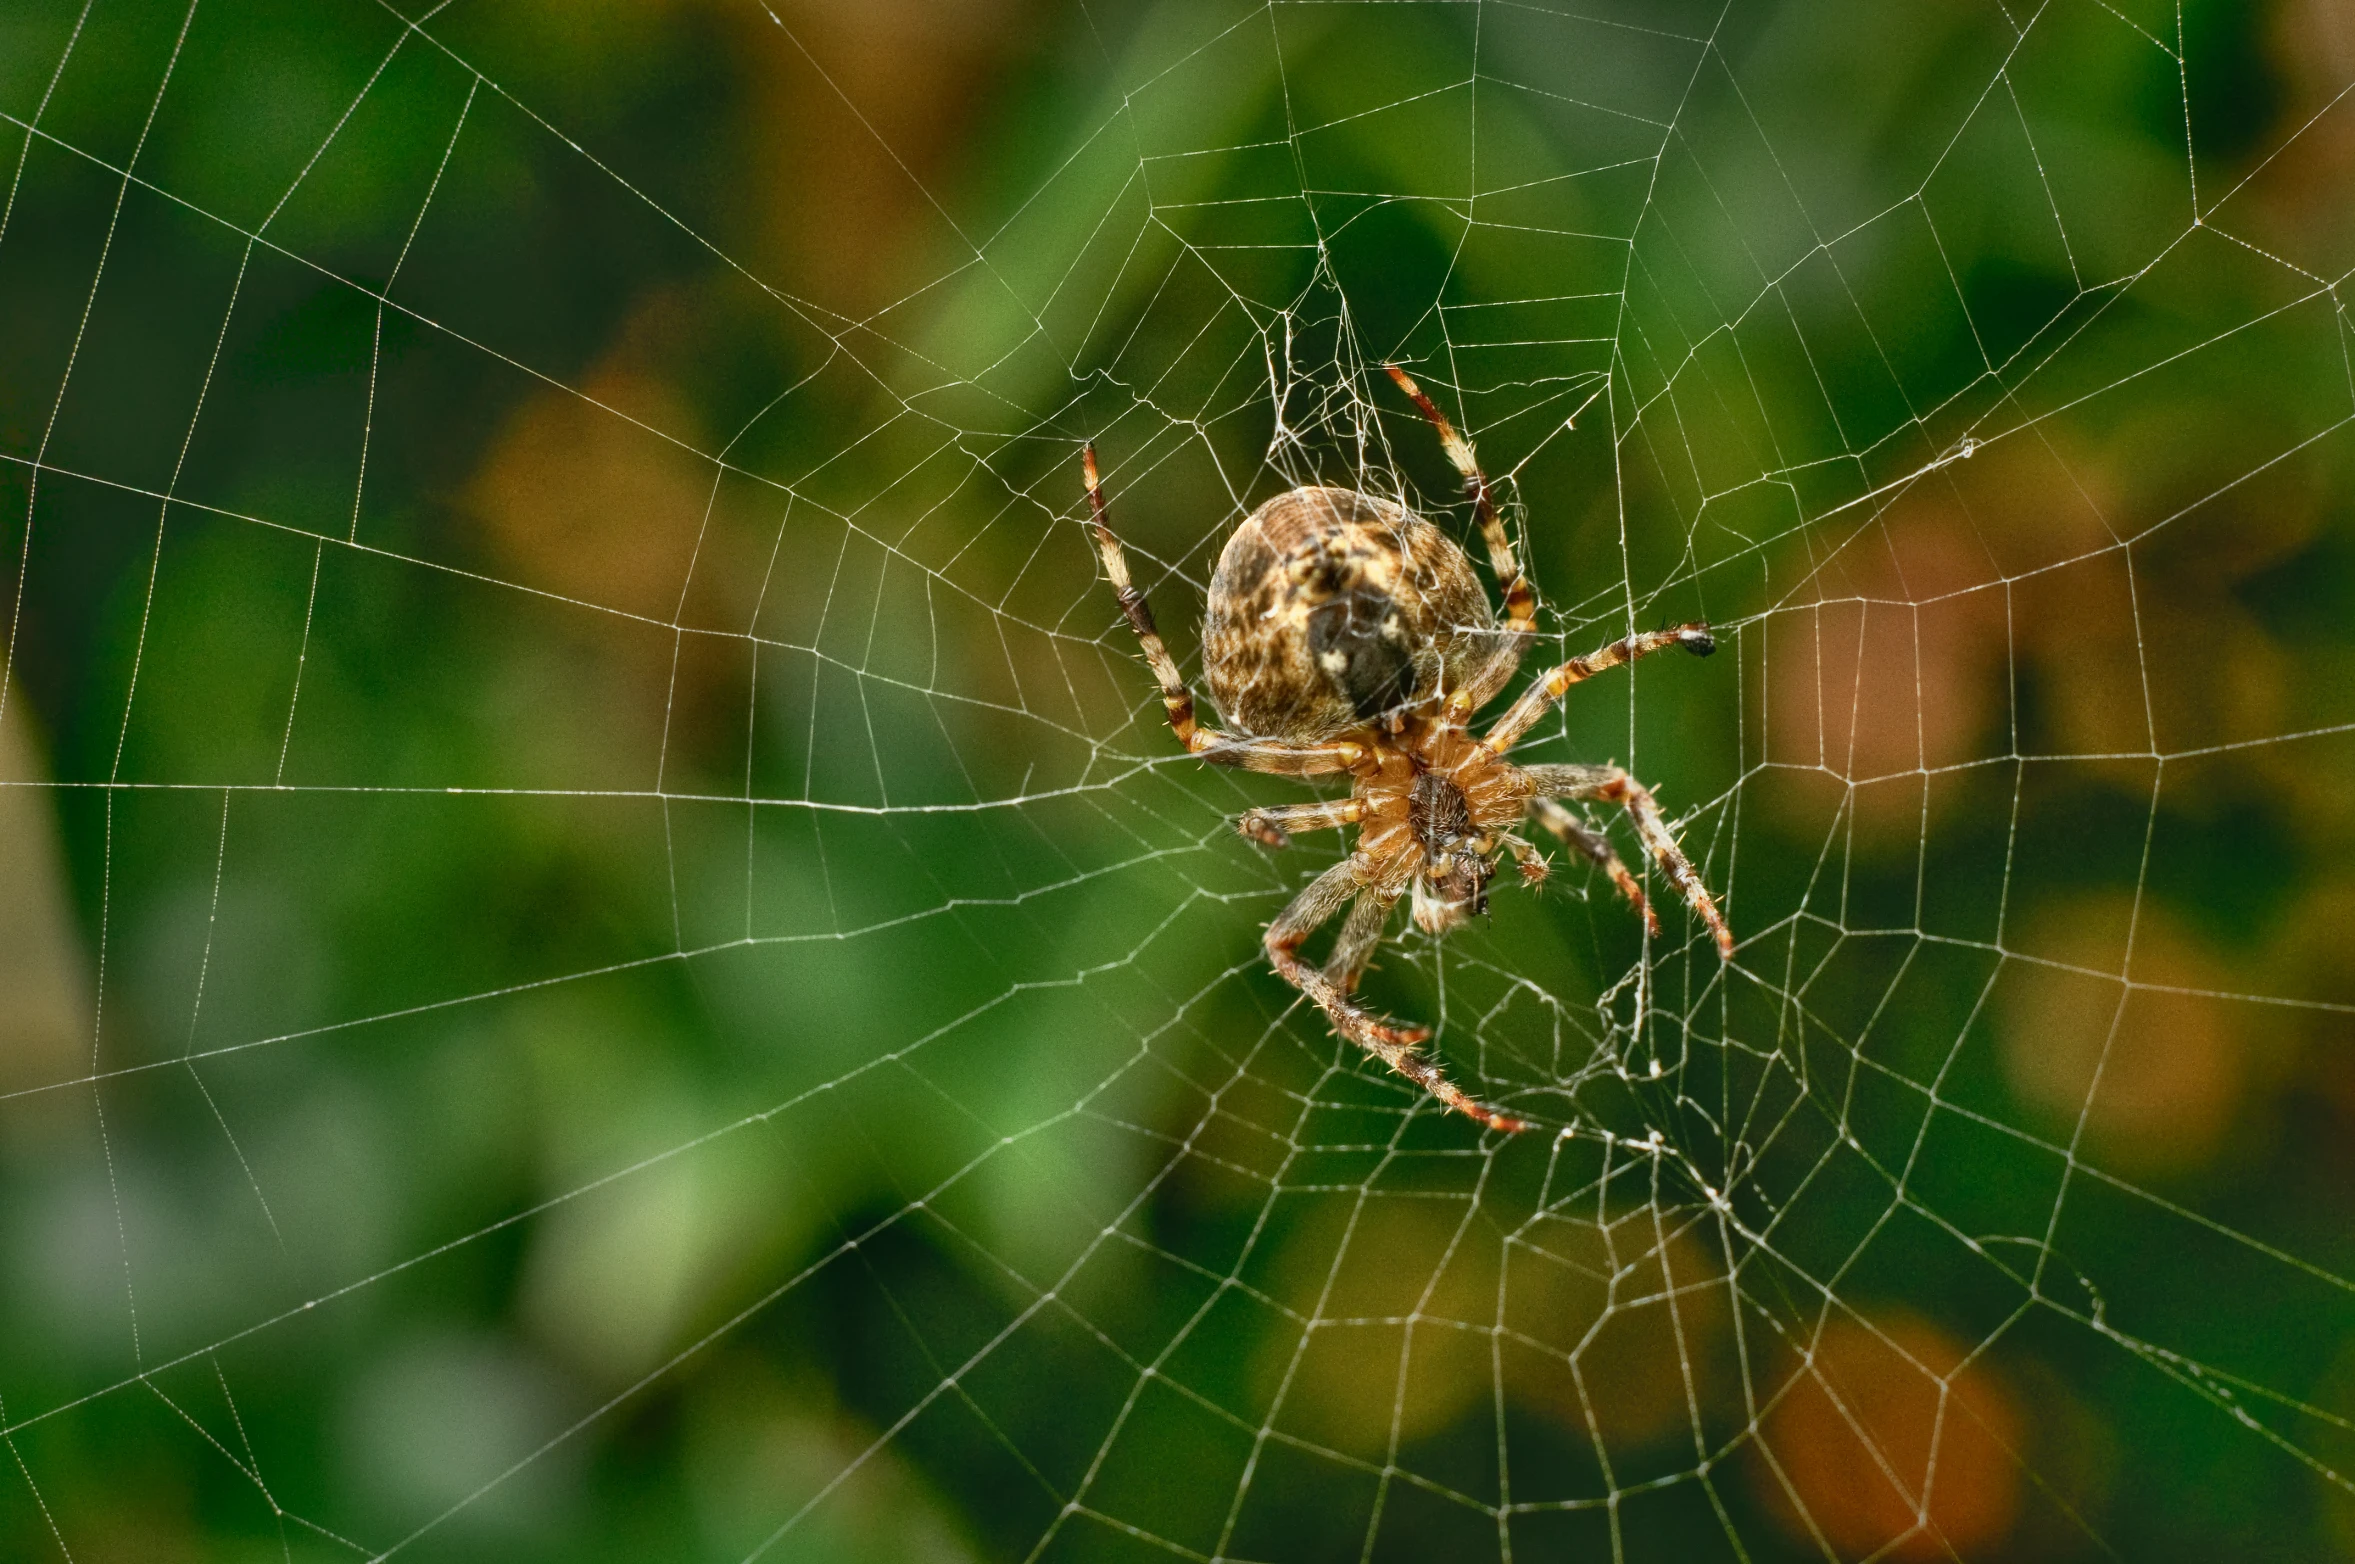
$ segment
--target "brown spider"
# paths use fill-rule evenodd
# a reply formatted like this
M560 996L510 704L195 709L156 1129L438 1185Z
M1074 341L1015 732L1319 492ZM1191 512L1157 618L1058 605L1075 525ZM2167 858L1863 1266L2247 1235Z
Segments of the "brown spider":
M1204 680L1233 733L1205 727L1109 527L1092 445L1083 454L1099 551L1123 612L1141 643L1179 742L1206 762L1303 777L1348 772L1355 780L1348 799L1250 809L1237 822L1241 834L1270 850L1288 846L1292 832L1358 825L1358 848L1307 886L1267 927L1263 943L1276 972L1321 1008L1338 1031L1451 1108L1502 1132L1531 1126L1467 1096L1418 1050L1430 1031L1373 1015L1353 997L1399 898L1410 895L1414 924L1436 936L1485 911L1497 854L1510 853L1525 884L1545 879L1548 860L1511 828L1530 816L1605 872L1656 934L1660 925L1640 887L1607 841L1558 800L1601 800L1625 807L1641 839L1730 960L1733 937L1695 869L1676 844L1649 790L1618 766L1560 764L1520 767L1503 758L1574 683L1671 645L1708 656L1715 642L1703 621L1630 636L1550 670L1481 737L1467 724L1512 678L1535 625L1536 605L1470 447L1408 375L1391 365L1388 373L1432 425L1466 484L1506 607L1501 629L1463 551L1429 522L1384 497L1336 487L1297 487L1258 507L1225 544L1210 587L1204 631ZM1321 969L1299 958L1306 939L1346 905L1350 910Z

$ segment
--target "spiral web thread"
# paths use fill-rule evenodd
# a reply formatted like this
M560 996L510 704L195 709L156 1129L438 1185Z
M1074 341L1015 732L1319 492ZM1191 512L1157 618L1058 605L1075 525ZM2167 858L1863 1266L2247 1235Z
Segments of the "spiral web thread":
M2129 1404L2233 1426L2216 1437L2329 1524L2348 1435L2329 1343L2350 1318L2345 1250L2201 1181L2236 1114L2260 1116L2280 1058L2353 1014L2312 931L2335 880L2234 942L2170 901L2206 800L2328 793L2355 730L2335 652L2289 661L2249 614L2200 598L2175 541L2228 535L2247 512L2344 489L2355 406L2342 270L2279 186L2316 145L2344 146L2344 80L2226 175L2200 155L2183 16L2162 7L1988 8L1914 102L1821 101L1788 18L1541 6L1177 8L1089 23L1085 90L1035 185L985 226L933 202L947 260L881 314L853 320L797 296L665 202L659 180L569 135L499 64L495 44L387 11L375 62L357 70L290 184L231 202L143 159L210 16L191 7L141 82L145 120L126 142L51 128L49 95L106 46L94 3L7 120L20 139L0 259L40 221L44 181L96 181L112 204L12 430L10 675L0 727L31 731L17 690L46 530L74 504L143 513L108 742L9 790L78 812L98 853L84 1059L8 1100L74 1107L25 1315L58 1333L60 1367L36 1393L5 1387L18 1533L78 1555L75 1438L137 1415L188 1469L208 1467L292 1556L439 1556L503 1534L562 1552L564 1496L645 1409L822 1296L872 1312L878 1369L817 1443L719 1507L675 1522L677 1556L790 1557L882 1524L876 1494L941 1557L2053 1557L2133 1552L2119 1499L2170 1482L2168 1445L2117 1421ZM1240 514L1287 485L1322 480L1396 494L1471 537L1431 436L1379 369L1404 361L1477 444L1544 600L1529 669L1628 632L1705 616L1724 650L1574 691L1531 752L1620 762L1657 788L1742 942L1722 966L1671 895L1647 939L1605 882L1560 855L1540 892L1501 891L1489 926L1386 946L1368 988L1484 1099L1538 1123L1484 1137L1333 1038L1264 968L1255 937L1335 839L1263 855L1228 823L1249 805L1315 796L1178 755L1082 529L1077 452L1102 451L1113 512L1188 676L1209 561ZM704 432L643 378L548 365L470 310L464 259L435 253L437 204L483 198L491 148L530 140L799 353L797 374ZM622 920L397 983L223 995L230 974L281 959L254 887L353 837L529 833L610 841L658 928ZM429 1231L362 1228L367 1171L300 1146L310 1083L372 1059L372 1123L385 1176L425 1183L462 1082L401 1063L591 1046L649 993L695 992L722 1083L633 1119L622 1103L560 1097L538 1192ZM485 454L523 476L466 478L478 512L579 465L662 472L692 491L691 526L610 524L546 544L371 512L421 453L379 436L388 329L522 414ZM408 752L305 685L360 622L430 598L509 624L568 742ZM342 300L368 334L341 435L310 433L261 491L207 491L217 373L286 295L289 279ZM237 1413L322 1321L415 1397L340 1391L358 1447L421 1453L449 1426L492 1430L371 1509ZM134 323L109 286L126 268L181 264L204 352L160 375L134 457L81 428L77 388ZM497 1354L403 1357L471 1256L516 1251L528 1327L586 1363L560 1394ZM2171 166L2118 166L2047 58L2099 61L2169 90L2186 128ZM213 551L209 591L235 598L241 571L308 579L244 661L189 606L190 547ZM338 187L395 93L430 118L432 157L396 181ZM358 200L390 238L364 277L305 250L310 203ZM1015 1498L969 1535L942 1452L984 1449ZM171 752L145 735L215 700L277 713ZM635 669L660 722L606 731L593 665ZM2011 256L2069 285L2023 304L1956 255ZM2079 843L2070 789L2095 790L2123 864ZM2241 1320L2189 1312L2220 1274L2264 1302ZM452 653L380 629L393 684ZM142 920L119 917L117 886L185 882ZM2232 409L2232 438L2141 481ZM975 1290L942 1312L919 1251ZM725 688L732 714L693 716L682 690Z

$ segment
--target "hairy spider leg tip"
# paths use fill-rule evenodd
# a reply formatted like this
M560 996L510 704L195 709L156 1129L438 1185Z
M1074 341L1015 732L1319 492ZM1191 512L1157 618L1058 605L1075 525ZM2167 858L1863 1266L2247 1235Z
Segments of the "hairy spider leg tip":
M1291 842L1290 834L1282 827L1270 821L1255 819L1247 815L1238 821L1238 830L1241 835L1263 848L1273 851L1288 848Z

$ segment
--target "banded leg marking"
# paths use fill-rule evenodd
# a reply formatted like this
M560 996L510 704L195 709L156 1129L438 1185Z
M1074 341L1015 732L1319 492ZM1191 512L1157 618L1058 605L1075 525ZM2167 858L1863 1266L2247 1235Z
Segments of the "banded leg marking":
M1538 793L1549 798L1588 799L1614 803L1625 809L1651 854L1693 912L1709 926L1722 958L1731 961L1735 948L1733 936L1699 874L1675 840L1658 805L1649 790L1623 769L1613 766L1551 765L1525 768Z
M1158 631L1148 603L1134 585L1120 543L1111 530L1092 444L1083 447L1083 467L1099 553L1124 615L1139 640L1148 665L1158 683L1171 728L1184 748L1208 762L1275 774L1310 776L1350 770L1364 758L1364 747L1349 741L1302 744L1228 733L1198 724L1192 695Z
M1592 829L1556 799L1541 796L1531 800L1531 813L1545 829L1580 852L1610 879L1616 888L1643 917L1654 936L1661 932L1660 923L1639 883L1613 849L1608 839Z
M1182 746L1196 753L1218 741L1219 735L1204 732L1196 723L1193 697L1160 635L1148 603L1133 584L1120 543L1110 529L1092 442L1083 447L1083 468L1098 549L1123 613L1140 642L1148 665L1158 682L1171 726Z
M1444 1076L1439 1067L1416 1050L1429 1035L1428 1028L1400 1025L1375 1016L1356 1003L1331 969L1310 967L1297 953L1310 935L1352 899L1369 900L1356 880L1352 861L1344 859L1313 881L1269 926L1262 942L1276 973L1320 1007L1342 1037L1369 1052L1445 1106L1499 1131L1516 1132L1532 1127L1524 1121L1473 1100ZM1378 918L1364 919L1354 910L1343 931L1344 952L1361 972L1381 932Z
M1467 492L1473 502L1489 560L1504 597L1508 630L1523 635L1536 629L1536 598L1522 571L1472 448L1418 384L1400 366L1386 365L1386 372L1435 428L1448 459L1465 481Z
M1324 976L1344 994L1354 994L1382 938L1385 926L1395 906L1395 900L1386 901L1367 891L1360 894L1351 906L1324 969Z
M1482 741L1489 750L1500 755L1513 747L1572 686L1596 675L1673 646L1680 646L1697 656L1709 656L1715 649L1714 639L1706 622L1694 621L1665 630L1637 633L1556 666L1522 695Z
M1337 828L1358 823L1363 813L1362 800L1348 799L1251 809L1238 818L1236 824L1241 835L1272 851L1290 846L1292 833Z

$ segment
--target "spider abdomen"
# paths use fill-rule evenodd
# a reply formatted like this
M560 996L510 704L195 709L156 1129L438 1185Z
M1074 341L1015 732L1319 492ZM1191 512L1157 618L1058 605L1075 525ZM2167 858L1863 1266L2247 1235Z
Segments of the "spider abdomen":
M1490 606L1462 549L1430 523L1392 501L1338 487L1301 487L1269 500L1242 523L1225 546L1211 584L1204 633L1204 678L1225 720L1255 735L1305 741L1336 735L1465 683L1498 652L1500 639Z

